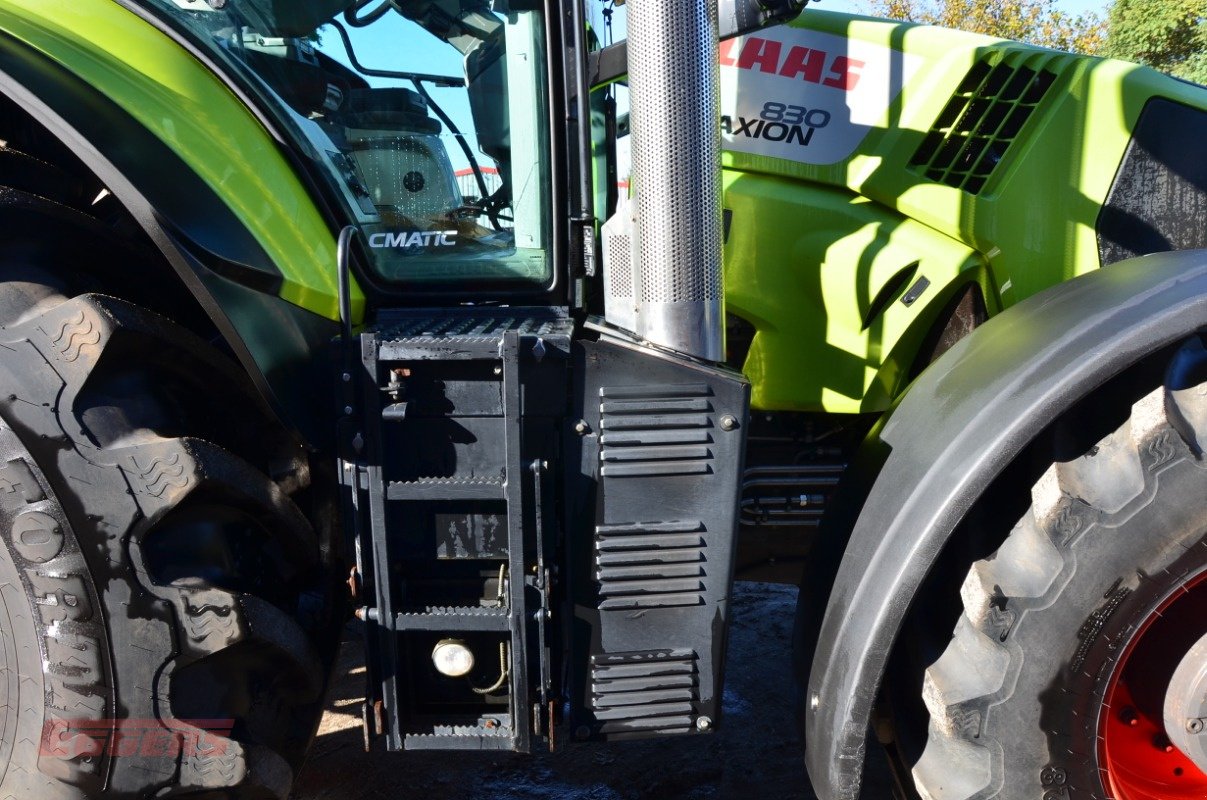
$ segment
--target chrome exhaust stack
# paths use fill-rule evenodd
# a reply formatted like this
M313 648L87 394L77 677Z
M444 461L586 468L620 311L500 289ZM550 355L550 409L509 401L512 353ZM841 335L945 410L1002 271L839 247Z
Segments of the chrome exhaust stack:
M633 182L635 207L634 286L637 334L646 340L698 358L720 362L724 357L724 330L721 264L722 236L718 56L718 0L631 0L627 3Z

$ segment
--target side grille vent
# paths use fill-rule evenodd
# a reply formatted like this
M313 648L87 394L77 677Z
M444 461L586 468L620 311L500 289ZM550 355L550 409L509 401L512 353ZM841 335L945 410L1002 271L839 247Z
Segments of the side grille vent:
M1041 66L1035 57L1028 57L1029 64L1020 63L1020 59L1004 60L994 64L987 60L979 62L973 67L935 122L911 161L911 167L931 179L976 195L981 191L1055 81L1057 75ZM1042 55L1039 60L1046 62L1050 58Z
M599 584L600 610L619 610L699 605L703 603L704 551L704 525L697 521L599 525L596 529L596 579Z
M714 416L714 408L708 385L684 385L601 388L601 473L603 477L645 477L704 474L712 472Z
M595 719L602 723L601 732L607 734L622 734L627 733L648 735L686 733L692 729L694 712L693 703L698 699L696 653L685 649L662 650L594 655L591 659L591 702Z

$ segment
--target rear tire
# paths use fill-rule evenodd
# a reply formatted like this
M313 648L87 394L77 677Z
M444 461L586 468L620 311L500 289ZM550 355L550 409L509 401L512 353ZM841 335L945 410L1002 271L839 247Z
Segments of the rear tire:
M1148 795L1129 795L1113 782L1118 767L1101 744L1111 716L1135 711L1110 707L1126 656L1156 618L1207 570L1207 467L1202 456L1207 437L1207 352L1196 338L1178 352L1164 385L1134 404L1129 421L1076 460L1051 464L1032 489L1032 505L997 552L973 565L961 588L964 610L948 648L926 672L922 695L930 714L927 745L912 774L922 797L946 800L989 798L1004 800L1134 800ZM1154 732L1148 738L1152 753L1140 755L1155 781L1167 780L1170 794L1161 797L1198 796L1198 778L1177 764ZM1169 675L1152 674L1153 696L1135 704L1142 719L1160 727L1160 705L1177 659L1168 664ZM1207 631L1207 614L1193 614L1172 636L1188 647ZM1173 794L1180 785L1192 794Z
M239 370L198 338L167 320L116 298L85 294L71 300L46 292L10 291L0 289L0 384L0 664L0 796L46 798L185 796L280 798L286 797L321 713L324 684L337 640L336 596L314 530L287 493L307 483L306 456L278 430Z

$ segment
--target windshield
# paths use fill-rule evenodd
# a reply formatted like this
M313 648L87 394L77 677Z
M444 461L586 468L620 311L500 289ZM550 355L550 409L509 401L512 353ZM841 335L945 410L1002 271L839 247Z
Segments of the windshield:
M464 283L547 284L551 281L548 132L543 19L536 0L145 0L183 24L224 63L253 80L261 93L290 118L300 152L320 165L361 228L378 277L391 283L434 288Z

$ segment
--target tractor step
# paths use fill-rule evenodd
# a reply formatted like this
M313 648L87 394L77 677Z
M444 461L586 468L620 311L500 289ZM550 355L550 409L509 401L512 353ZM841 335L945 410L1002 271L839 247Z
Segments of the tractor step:
M388 312L375 328L360 335L363 452L358 460L356 484L368 500L357 535L366 605L358 614L364 621L373 697L383 702L382 731L388 749L531 750L534 738L548 735L545 719L552 685L548 639L549 547L540 521L553 516L545 465L558 454L557 434L568 407L566 372L573 323L554 309L461 309ZM469 653L466 671L440 671L434 659L436 645L450 645Z
M510 334L532 342L542 341L546 343L564 337L568 346L568 330L565 326L565 318L548 309L530 309L504 313L495 310L467 313L459 308L448 313L426 310L421 313L396 318L382 325L376 335L379 361L446 361L499 359L504 337Z
M506 633L510 630L512 622L509 610L505 608L457 607L447 607L420 612L398 613L394 616L393 629L397 631L467 632L489 632ZM361 619L377 624L381 623L380 614L375 606L359 610L358 615Z
M496 731L476 734L465 733L451 734L411 734L404 737L404 750L498 750L505 751L514 749L510 730L501 728Z
M425 479L414 481L400 481L390 482L387 488L387 500L506 500L506 478L497 480Z

